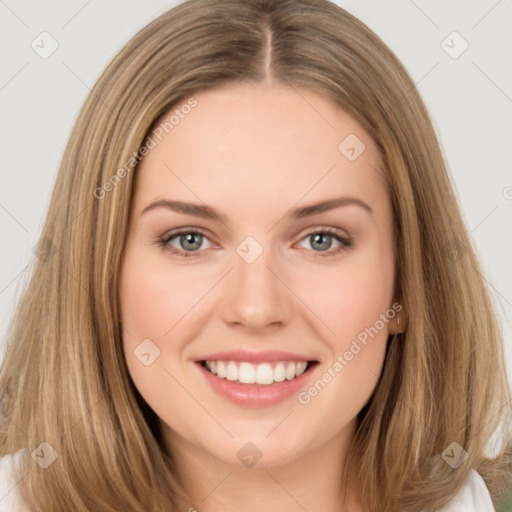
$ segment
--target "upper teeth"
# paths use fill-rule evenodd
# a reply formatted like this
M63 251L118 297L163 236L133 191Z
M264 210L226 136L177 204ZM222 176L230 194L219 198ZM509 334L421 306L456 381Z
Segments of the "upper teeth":
M253 364L247 362L227 361L205 361L206 368L212 373L220 378L224 378L231 381L239 381L239 383L269 385L275 382L283 382L285 379L290 380L303 374L306 369L308 363L303 361Z

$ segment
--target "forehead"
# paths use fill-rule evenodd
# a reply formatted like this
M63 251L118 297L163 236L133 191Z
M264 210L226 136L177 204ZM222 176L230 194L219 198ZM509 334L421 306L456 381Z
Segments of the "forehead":
M357 121L324 96L314 91L273 84L231 84L220 88L200 92L174 106L159 119L150 135L155 145L143 159L137 170L137 209L143 208L143 202L166 194L194 201L202 200L212 204L220 204L215 198L241 208L256 206L261 209L261 200L278 200L291 207L304 197L306 203L338 193L352 195L364 195L371 201L384 192L379 153L373 141Z

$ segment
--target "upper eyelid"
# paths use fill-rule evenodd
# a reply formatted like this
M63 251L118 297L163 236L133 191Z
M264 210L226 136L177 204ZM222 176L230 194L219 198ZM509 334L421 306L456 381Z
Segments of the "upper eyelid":
M212 241L208 232L200 228L178 228L176 231L172 230L166 233L158 238L165 240L169 240L178 236L182 234L193 233L200 234L205 237Z

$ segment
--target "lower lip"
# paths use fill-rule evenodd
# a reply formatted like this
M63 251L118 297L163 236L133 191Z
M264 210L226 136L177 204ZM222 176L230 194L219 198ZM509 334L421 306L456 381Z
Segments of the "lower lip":
M241 384L218 377L214 375L199 363L196 363L206 380L217 393L234 403L241 406L256 407L271 407L284 401L297 394L303 388L318 364L308 368L303 374L293 379L262 386L253 384Z

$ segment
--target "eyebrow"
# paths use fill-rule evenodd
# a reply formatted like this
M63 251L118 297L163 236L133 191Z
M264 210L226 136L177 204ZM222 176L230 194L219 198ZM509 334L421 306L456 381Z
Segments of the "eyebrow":
M207 205L167 199L165 198L154 201L144 208L140 215L142 215L154 209L162 207L176 212L198 217L215 221L226 222L225 216L217 212L211 207ZM336 208L348 206L359 206L372 216L373 212L372 207L362 200L355 197L338 197L329 199L316 203L293 209L286 214L286 217L296 220L322 213Z

